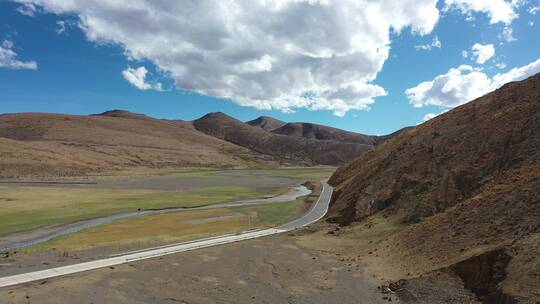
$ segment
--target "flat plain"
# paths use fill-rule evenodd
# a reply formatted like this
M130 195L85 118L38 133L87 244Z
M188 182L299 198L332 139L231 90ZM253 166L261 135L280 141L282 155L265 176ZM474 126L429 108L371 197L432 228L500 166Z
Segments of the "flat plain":
M231 201L269 197L285 192L291 186L309 179L317 179L329 176L334 169L328 168L311 169L242 170L200 170L169 173L157 176L115 177L100 177L93 183L53 183L41 182L0 183L0 237L17 232L21 232L53 225L60 225L108 215L140 210L203 206Z
M79 221L140 210L182 208L183 211L141 216L117 220L57 237L51 240L31 246L10 250L5 253L6 259L0 265L0 274L5 275L18 273L25 269L29 270L45 268L58 257L75 256L85 259L104 257L114 254L189 240L249 230L278 226L299 217L309 209L319 190L316 182L330 176L335 168L295 168L252 170L193 170L165 173L158 175L118 176L101 176L90 182L79 183L75 180L51 183L31 181L1 184L0 195L4 200L0 213L0 242L20 241L41 233ZM188 210L192 207L209 206L220 203L242 200L268 198L284 193L308 180L311 186L314 195L299 197L295 200L259 205L214 208L203 210Z

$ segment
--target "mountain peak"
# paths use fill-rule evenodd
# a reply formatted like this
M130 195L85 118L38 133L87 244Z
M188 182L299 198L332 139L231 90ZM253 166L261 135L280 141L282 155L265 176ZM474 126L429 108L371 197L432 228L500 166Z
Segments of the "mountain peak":
M116 117L122 118L137 119L151 119L150 117L143 114L135 113L125 110L118 109L114 109L114 110L105 111L105 112L98 114L92 114L89 116L97 116Z
M261 116L253 120L245 122L253 127L257 127L267 131L271 131L281 127L285 125L286 123L277 119L267 116Z
M196 120L220 119L218 120L231 120L238 121L235 118L223 112L211 112L203 116Z

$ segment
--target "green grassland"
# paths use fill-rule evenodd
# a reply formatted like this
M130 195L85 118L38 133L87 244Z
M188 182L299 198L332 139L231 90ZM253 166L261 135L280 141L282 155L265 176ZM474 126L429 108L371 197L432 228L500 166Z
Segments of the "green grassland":
M302 200L288 202L246 207L224 208L211 209L207 210L189 211L147 216L119 221L109 224L83 230L74 234L66 235L45 243L25 248L25 252L36 252L52 250L65 251L77 251L91 248L109 246L120 246L132 244L137 244L144 247L216 235L239 232L249 229L273 227L290 221L301 216L308 208Z
M173 172L169 175L181 177L203 177L218 178L222 178L222 176L219 176L215 174L221 172L226 172L226 170L205 169L200 169L202 170L189 170Z
M233 211L240 212L247 215L256 214L257 216L251 218L251 224L259 228L275 227L289 222L299 217L307 211L308 207L303 201L304 197L295 201L256 206L244 206L231 208Z
M296 178L310 180L319 180L328 178L335 172L336 168L326 167L322 167L318 168L296 168L276 170L271 172L268 176L279 177L283 177Z
M124 188L55 186L34 186L10 185L0 186L0 236L48 226L66 224L82 220L138 210L201 206L237 200L262 198L280 194L287 190L286 184L290 185L303 180L317 180L329 177L335 169L332 168L287 168L283 169L247 170L189 170L165 174L165 176L170 176L180 185L189 181L197 181L191 188L184 190L166 190L146 189L144 180L140 182L140 188ZM267 181L269 177L282 182L269 185ZM258 183L259 177L266 177L265 182ZM239 180L243 181L244 185L234 184ZM283 178L292 180L284 183ZM270 206L266 212L271 212Z
M244 199L259 198L281 193L285 189L259 189L228 185L222 186L204 187L186 191L172 191L108 189L21 187L0 189L0 235L23 231L51 225L62 224L119 213L134 211L138 209L154 209L178 207L191 207Z
M330 177L335 172L336 168L330 167L312 167L310 168L291 168L269 169L253 170L243 169L221 170L215 170L211 169L205 170L192 170L182 171L171 173L175 176L182 177L197 177L220 178L226 178L230 176L248 174L269 176L270 177L279 177L299 179L314 180L322 179Z

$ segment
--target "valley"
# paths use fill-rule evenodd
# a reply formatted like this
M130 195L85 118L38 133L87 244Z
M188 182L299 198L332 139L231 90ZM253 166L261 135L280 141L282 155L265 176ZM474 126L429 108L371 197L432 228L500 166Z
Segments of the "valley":
M8 0L0 2L0 304L284 304L540 304L540 22L540 0L432 0L410 1L368 0L159 0Z
M320 181L328 179L335 191L325 221L289 233L296 248L362 268L362 284L376 298L401 302L429 303L506 301L511 303L540 297L535 288L539 272L536 259L539 210L537 205L538 125L537 108L539 77L535 76L519 83L513 83L414 128L405 128L386 136L369 136L309 123L287 123L265 116L245 123L222 113L211 113L191 122L158 120L142 115L116 110L86 117L43 114L4 115L0 117L1 140L14 142L4 146L2 177L0 181L0 245L4 245L4 261L0 266L3 276L72 264L155 247L266 230L285 226L310 211L321 190ZM174 164L152 151L146 156L139 151L157 148L199 157L197 165L176 154ZM54 155L44 157L41 145L63 145L67 150L54 148ZM71 166L68 170L49 170L56 160ZM114 170L101 168L95 156L105 157ZM196 144L202 144L209 157L185 149L200 149ZM102 149L115 149L111 159ZM284 242L285 237L263 237ZM261 241L244 240L247 244ZM130 133L135 125L139 131ZM18 175L10 174L11 167Z

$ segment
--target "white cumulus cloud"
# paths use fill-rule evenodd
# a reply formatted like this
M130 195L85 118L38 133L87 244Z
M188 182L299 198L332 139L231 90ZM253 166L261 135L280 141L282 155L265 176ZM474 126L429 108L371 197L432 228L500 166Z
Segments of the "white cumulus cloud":
M513 30L511 27L507 26L503 28L503 30L498 36L499 39L508 42L516 41L517 40L513 35Z
M483 64L493 57L495 54L495 48L493 44L486 44L484 45L479 43L475 43L471 49L472 53L472 59L474 59L477 63L482 64Z
M540 72L540 59L539 59L531 63L521 67L516 67L505 73L500 73L495 75L492 79L492 86L493 90L500 87L505 84L510 82L522 80L527 78Z
M14 46L13 42L8 40L4 40L0 46L0 68L17 69L22 69L37 70L37 63L34 61L21 61L17 59L18 54L13 50L13 46Z
M415 46L415 49L418 50L431 50L434 48L441 48L442 46L442 44L438 37L439 36L435 36L429 44L424 44Z
M415 107L421 107L425 105L434 105L448 107L453 107L480 96L488 91L491 84L490 79L480 69L474 68L468 65L462 65L457 68L452 68L445 74L437 76L434 80L421 83L415 87L406 90L406 94L411 104Z
M514 68L505 73L500 73L495 75L491 78L480 69L465 65L455 68L450 69L446 74L440 75L429 81L423 82L412 88L407 89L405 92L411 104L415 107L421 107L427 105L435 105L450 108L463 104L494 90L509 82L522 80L540 72L540 59L521 67Z
M445 0L445 10L454 9L460 10L464 14L471 16L472 12L479 12L487 14L490 19L490 23L493 24L501 22L505 24L509 24L519 16L516 10L521 1L514 0L510 1L504 0Z
M377 76L389 56L390 46L390 33L409 30L420 35L430 34L440 18L436 0L342 0L338 1L318 0L227 0L221 1L201 0L197 1L103 0L16 0L22 3L30 3L49 13L76 15L89 40L96 42L114 43L123 47L131 60L148 60L173 78L177 88L215 97L229 99L244 106L293 112L295 108L332 111L337 115L343 115L351 109L364 109L374 102L375 97L386 95L385 89L376 83Z
M33 17L37 11L36 7L34 4L30 3L23 3L21 6L17 7L16 11L24 15L31 17Z
M133 68L129 67L122 72L123 77L130 83L137 88L141 90L147 90L151 89L158 90L162 90L162 86L161 83L151 83L147 82L146 77L148 73L147 69L143 66L137 68Z

